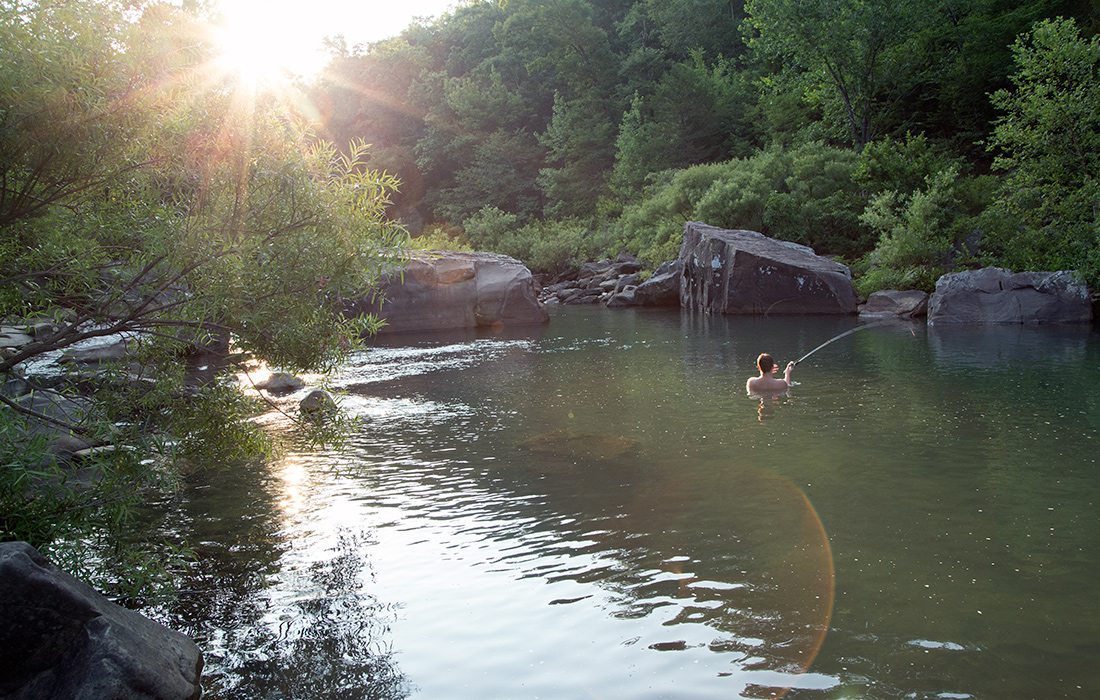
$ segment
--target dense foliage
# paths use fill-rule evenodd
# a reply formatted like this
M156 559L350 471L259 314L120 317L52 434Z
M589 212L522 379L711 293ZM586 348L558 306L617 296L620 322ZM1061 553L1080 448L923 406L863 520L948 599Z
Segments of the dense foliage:
M1095 32L1100 20L1094 5L1080 0L906 0L552 0L468 1L440 19L410 27L398 37L336 57L313 93L325 106L322 129L338 143L358 136L376 145L370 163L399 174L406 183L393 211L415 230L426 224L465 232L473 245L519 255L536 269L551 270L595 256L628 250L655 264L673 255L684 220L760 230L855 262L864 292L889 284L928 287L943 270L974 264L1077 269L1094 284L1100 280L1097 248Z
M251 92L214 68L199 18L172 5L106 1L0 2L0 242L0 314L9 324L37 318L49 328L0 358L0 536L58 550L101 540L115 550L130 506L144 497L143 486L170 482L180 464L223 463L264 449L250 418L253 408L230 383L218 380L184 388L180 356L219 339L231 340L238 350L290 370L324 370L340 359L377 321L344 317L342 299L365 293L387 265L399 261L405 233L383 217L397 180L363 166L364 147L356 142L344 153L314 137L276 95ZM121 334L130 340L132 353L121 365L90 378L77 367L26 394L20 373L24 363L57 353L82 340ZM46 426L108 448L84 457L78 468L59 462ZM76 571L104 559L83 553L73 559ZM44 412L42 400L73 409L63 417Z

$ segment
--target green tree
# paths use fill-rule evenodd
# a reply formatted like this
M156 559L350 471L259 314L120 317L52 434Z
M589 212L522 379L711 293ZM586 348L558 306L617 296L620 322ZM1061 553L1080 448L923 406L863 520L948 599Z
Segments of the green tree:
M993 167L1005 173L1004 185L996 207L1017 226L1002 228L987 241L990 254L1010 267L1030 269L1078 269L1093 287L1100 285L1100 38L1084 39L1073 20L1058 19L1040 21L1029 34L1018 39L1012 48L1016 66L1011 88L993 94L993 104L1004 113L996 122L988 145L996 154Z
M539 136L539 141L547 150L547 167L540 169L538 183L547 199L546 214L557 217L586 215L595 211L597 201L607 193L607 178L614 160L614 123L610 115L612 108L607 99L594 98L566 102L559 94L555 100L553 116L544 133Z
M135 390L124 373L109 376L87 397L86 382L72 382L67 390L39 387L39 395L80 402L86 408L65 417L47 415L30 403L0 393L0 433L13 443L0 450L0 537L29 539L42 546L89 541L87 529L119 528L118 510L108 515L103 508L131 502L166 471L148 464L168 465L206 448L227 459L258 445L246 419L248 406L232 388L216 381L189 398L180 389L178 355L211 334L223 334L257 357L290 370L323 370L338 362L375 321L344 317L342 299L368 293L379 275L402 260L403 232L383 218L395 179L363 167L365 146L355 145L347 155L312 137L275 97L242 90L227 76L209 73L202 23L177 7L155 4L136 9L129 3L63 1L50 3L0 4L0 247L0 316L52 318L54 328L0 359L0 376L15 379L23 363L91 338L123 333L141 348L141 377L154 379L154 389ZM115 447L92 459L102 470L89 488L74 488L68 470L35 436L34 424L49 424Z
M916 0L897 2L886 0L747 0L745 28L749 45L763 62L779 62L795 74L807 100L819 101L827 118L836 113L844 125L849 143L858 150L873 138L882 97L889 82L903 69L905 57L894 49L927 20L927 2Z
M638 192L648 174L747 154L756 136L747 117L751 92L743 76L730 62L722 60L712 66L707 64L700 54L695 54L690 61L675 63L647 95L635 95L629 110L623 115L616 144L616 161L612 178L616 189L626 194Z

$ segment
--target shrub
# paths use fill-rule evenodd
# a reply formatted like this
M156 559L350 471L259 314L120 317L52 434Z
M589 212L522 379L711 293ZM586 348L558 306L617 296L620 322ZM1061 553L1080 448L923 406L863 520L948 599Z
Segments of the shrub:
M861 262L856 271L864 271L856 280L856 288L862 295L888 288L933 290L937 279L967 253L965 241L978 227L979 216L987 200L983 195L989 191L988 178L960 178L955 167L951 166L927 178L924 187L910 194L901 194L892 190L880 193L871 200L861 218L879 236L877 245Z
M789 150L770 148L751 157L692 167L655 176L643 199L625 207L622 216L611 226L623 247L654 266L677 255L683 223L695 219L718 227L756 230L773 237L815 246L821 253L857 255L869 250L874 237L858 217L865 203L851 177L857 159L851 151L833 148L820 143L808 143Z

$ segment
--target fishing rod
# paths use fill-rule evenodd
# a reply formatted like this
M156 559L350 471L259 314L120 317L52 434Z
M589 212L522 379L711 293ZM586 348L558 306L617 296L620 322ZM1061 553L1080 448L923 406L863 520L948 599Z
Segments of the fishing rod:
M892 318L886 320L878 321L855 327L833 337L815 348L794 362L795 366L820 350L834 342L847 336L862 330L895 322Z

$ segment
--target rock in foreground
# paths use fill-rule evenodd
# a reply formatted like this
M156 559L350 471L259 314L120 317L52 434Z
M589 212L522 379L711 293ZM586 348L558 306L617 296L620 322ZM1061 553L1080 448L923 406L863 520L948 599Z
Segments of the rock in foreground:
M857 301L849 270L846 266L816 254L811 248L793 243L775 240L753 231L721 229L698 222L689 222L685 224L684 238L679 258L683 265L680 299L682 307L723 314L854 314L857 310Z
M79 700L111 700L129 698L148 700L197 700L200 695L200 675L203 663L199 649L190 639L137 613L118 606L79 581L57 569L28 544L20 542L0 543L0 697L13 700L48 698L69 698Z
M548 315L538 300L538 289L530 272L522 263L508 256L489 253L445 252L417 253L401 275L393 275L383 282L381 293L382 303L367 298L351 306L351 313L372 312L388 321L382 333L428 331L480 327L490 327L547 323Z
M938 280L928 308L928 324L1046 324L1087 323L1093 318L1089 293L1085 284L1075 279L1071 272L1026 272L1014 273L1002 268L983 269L946 274Z

